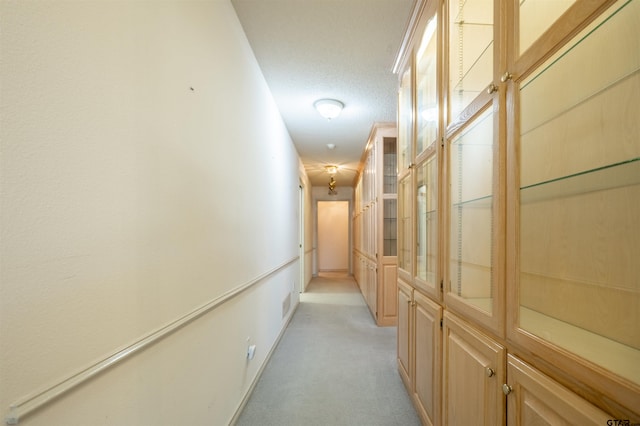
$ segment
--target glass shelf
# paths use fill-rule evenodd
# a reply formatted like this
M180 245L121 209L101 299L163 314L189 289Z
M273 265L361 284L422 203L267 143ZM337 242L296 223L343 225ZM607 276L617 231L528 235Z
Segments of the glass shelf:
M519 312L521 327L535 335L560 347L578 354L589 361L602 366L614 373L627 378L636 383L640 383L640 350L633 348L597 334L522 306Z
M467 200L460 202L452 202L452 207L456 208L460 207L460 208L464 207L481 208L491 208L493 201L493 195L484 196L474 199Z
M521 188L520 198L520 202L524 204L550 199L563 198L590 192L603 191L610 189L632 185L636 185L640 184L640 158L635 158L627 161L598 168L555 179L526 186Z
M640 160L633 160L522 189L520 209L520 260L519 271L520 305L574 326L640 350L640 283L638 279L640 273L640 227L638 223L640 216ZM521 327L529 331L525 323Z
M640 132L638 116L638 85L640 81L640 36L629 36L638 33L637 17L640 13L637 2L623 2L610 13L604 15L594 22L528 77L520 86L520 120L521 126L520 145L522 162L520 172L522 187L599 168L611 164L616 164L640 156L640 147L631 136ZM549 162L547 158L561 158L562 161ZM586 66L591 72L581 72Z

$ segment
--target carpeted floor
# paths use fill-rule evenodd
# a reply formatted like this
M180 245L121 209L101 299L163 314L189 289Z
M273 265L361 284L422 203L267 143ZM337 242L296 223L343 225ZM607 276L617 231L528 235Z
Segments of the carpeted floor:
M421 425L397 371L396 352L396 327L379 327L375 325L353 278L342 274L324 274L310 282L307 292L301 295L301 302L237 422L236 426L364 426Z

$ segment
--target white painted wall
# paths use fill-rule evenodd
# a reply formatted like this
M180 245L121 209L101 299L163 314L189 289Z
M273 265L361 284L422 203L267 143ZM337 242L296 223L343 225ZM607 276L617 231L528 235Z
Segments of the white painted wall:
M2 23L0 156L0 411L6 416L10 404L112 354L229 291L298 256L297 219L299 160L229 0L156 2L40 2L2 1L0 9ZM231 419L288 318L282 318L282 302L291 292L297 305L298 264L294 263L157 344L20 421L20 425L222 425ZM257 346L256 359L247 363L245 355L248 336Z

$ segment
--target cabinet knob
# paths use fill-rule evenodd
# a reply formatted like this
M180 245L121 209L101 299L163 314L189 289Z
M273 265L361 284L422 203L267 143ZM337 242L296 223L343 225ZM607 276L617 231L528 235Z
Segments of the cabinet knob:
M491 95L492 94L498 91L498 86L493 83L491 83L487 89L487 93Z
M513 75L507 71L507 72L504 73L501 78L501 82L503 82L504 83L513 78Z
M505 384L502 385L502 389L504 394L507 395L509 395L512 391L513 390L512 387L505 383Z
M495 375L495 371L492 368L488 367L486 369L486 373L487 377L493 377Z

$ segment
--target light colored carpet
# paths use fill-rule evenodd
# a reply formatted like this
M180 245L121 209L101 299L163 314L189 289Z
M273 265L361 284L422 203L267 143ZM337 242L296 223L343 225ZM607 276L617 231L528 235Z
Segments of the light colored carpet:
M396 327L379 327L375 325L353 278L343 274L322 274L312 280L307 291L301 295L301 302L282 338L265 369L237 422L237 426L364 426L421 425L397 371L396 352Z

